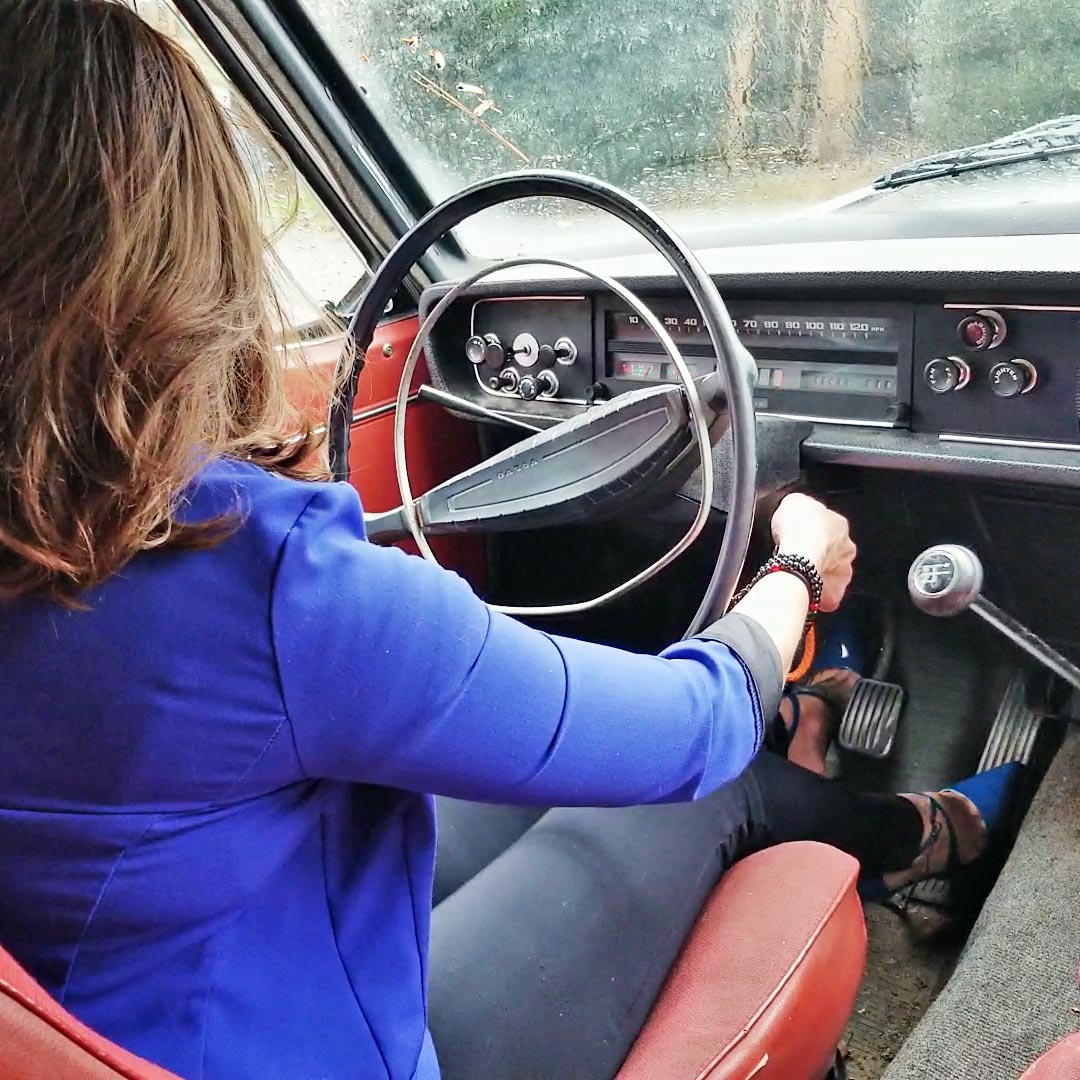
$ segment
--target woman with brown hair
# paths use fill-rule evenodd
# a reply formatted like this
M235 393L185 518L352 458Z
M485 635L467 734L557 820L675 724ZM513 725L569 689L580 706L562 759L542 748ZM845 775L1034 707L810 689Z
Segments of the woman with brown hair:
M653 836L648 873L625 876L679 902L650 908L653 925L607 923L629 943L616 960L656 989L705 889L734 858L761 844L820 835L858 855L868 875L891 873L891 885L969 861L985 846L985 827L972 803L955 791L922 796L858 796L760 748L815 587L834 608L849 582L854 551L844 520L802 495L788 498L773 519L778 567L705 634L648 657L545 634L490 611L457 576L366 541L356 492L304 473L317 441L287 406L253 197L222 113L189 59L125 8L101 0L0 0L0 881L0 941L71 1011L107 1036L186 1077L437 1076L426 998L434 832L431 793L523 805L608 806L694 800L681 818L644 808L629 833L591 809L552 812L609 843L612 874L641 860L633 837ZM652 1000L599 963L554 955L572 939L569 929L536 946L548 978L532 977L520 1026L503 1019L488 1031L486 1063L469 1055L468 974L454 992L446 970L429 972L441 1004L431 1020L448 1069L464 1075L562 1076L567 1053L578 1075L603 1076L618 1065ZM573 1047L551 1035L561 1005L549 990L573 966L581 1011ZM542 861L515 885L548 915L560 911L560 877Z

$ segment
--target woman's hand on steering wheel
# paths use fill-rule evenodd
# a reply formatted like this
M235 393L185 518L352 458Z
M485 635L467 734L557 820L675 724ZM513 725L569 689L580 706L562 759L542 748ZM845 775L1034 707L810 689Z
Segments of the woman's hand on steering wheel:
M837 609L852 579L857 547L851 539L848 520L811 497L796 492L785 497L772 517L771 526L773 539L780 552L801 555L811 560L821 576L823 584L821 611L832 611Z

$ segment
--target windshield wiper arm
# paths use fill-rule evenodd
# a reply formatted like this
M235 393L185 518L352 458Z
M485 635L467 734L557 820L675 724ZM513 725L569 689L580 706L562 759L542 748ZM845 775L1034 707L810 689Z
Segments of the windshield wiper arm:
M1071 154L1080 153L1080 115L1069 115L1046 121L995 140L922 158L890 170L872 182L873 188L879 190L894 188L926 180L958 175L966 172Z

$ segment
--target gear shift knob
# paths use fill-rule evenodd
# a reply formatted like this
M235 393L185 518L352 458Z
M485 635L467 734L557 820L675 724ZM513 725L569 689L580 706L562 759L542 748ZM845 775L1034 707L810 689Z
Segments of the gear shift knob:
M908 575L909 594L916 607L928 614L940 617L954 616L969 608L981 594L984 576L981 561L973 551L960 545L941 544L930 547L917 556L911 565Z
M913 604L925 613L940 617L954 616L969 609L1013 643L1074 687L1080 690L1080 668L1024 625L981 595L983 583L983 568L977 554L962 545L942 544L925 549L913 562L908 573L908 587Z

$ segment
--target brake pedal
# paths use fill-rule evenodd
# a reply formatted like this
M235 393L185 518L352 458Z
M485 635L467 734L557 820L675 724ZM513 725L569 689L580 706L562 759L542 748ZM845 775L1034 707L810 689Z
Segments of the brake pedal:
M905 697L903 688L896 684L862 677L857 683L840 723L838 742L843 749L878 758L887 757L892 750Z

